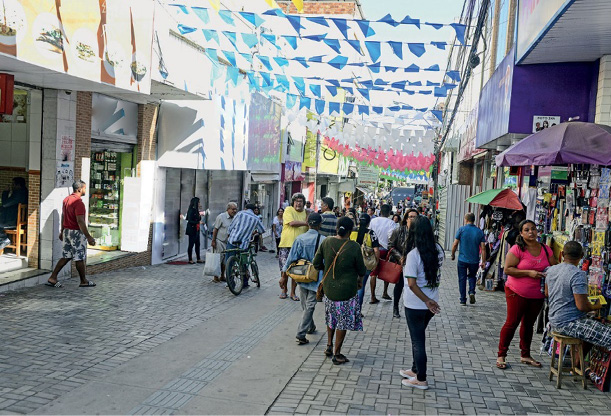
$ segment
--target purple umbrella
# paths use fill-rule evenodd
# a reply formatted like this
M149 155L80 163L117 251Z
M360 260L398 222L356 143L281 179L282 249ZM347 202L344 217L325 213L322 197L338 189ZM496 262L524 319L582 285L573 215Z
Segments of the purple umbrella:
M565 122L531 135L496 156L496 166L526 166L530 165L545 166L553 165L586 164L611 165L611 126L582 122Z

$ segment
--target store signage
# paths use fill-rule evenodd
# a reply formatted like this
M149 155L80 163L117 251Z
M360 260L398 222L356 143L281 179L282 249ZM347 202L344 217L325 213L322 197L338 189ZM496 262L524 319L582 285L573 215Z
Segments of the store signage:
M280 162L280 153L281 131L280 127L281 115L281 106L260 94L253 94L250 103L248 121L248 169L252 171L271 172L279 172Z
M56 142L56 163L55 186L56 188L61 187L71 187L74 181L74 162L75 154L74 137L68 134L65 134L60 136Z
M359 187L364 187L372 189L376 188L379 178L379 171L376 167L369 165L358 165L358 174L356 186Z
M560 124L560 116L533 116L532 133L538 132L550 127Z
M497 69L484 87L480 95L476 137L476 147L479 147L507 133L508 132L511 101L514 66L512 50L503 60Z
M150 89L151 58L154 8L149 0L64 1L32 0L28 1L4 0L0 9L0 19L2 26L0 33L0 52L26 62L81 78L148 94Z
M549 26L553 24L558 16L562 14L566 9L574 0L519 0L518 16L517 51L517 58L518 62L524 58L526 54L530 51L545 33Z

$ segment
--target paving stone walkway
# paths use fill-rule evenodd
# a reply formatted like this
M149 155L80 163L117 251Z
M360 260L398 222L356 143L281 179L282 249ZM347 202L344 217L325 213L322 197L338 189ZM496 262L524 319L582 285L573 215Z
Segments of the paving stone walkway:
M0 295L0 413L16 414L43 413L157 413L173 414L222 413L275 413L456 414L504 413L611 414L611 395L589 387L587 392L568 379L559 391L548 381L549 359L545 355L543 370L520 365L516 337L508 358L513 367L503 372L494 366L499 331L506 311L502 293L479 293L476 305L458 306L455 265L447 259L441 291L442 314L433 318L428 331L430 390L423 392L402 387L398 370L411 365L411 349L404 319L393 319L390 300L374 305L365 304L365 332L348 334L343 351L352 362L336 367L322 354L327 340L323 330L311 336L309 346L297 346L294 340L296 323L300 315L299 303L277 299L278 264L273 254L259 254L263 287L247 289L237 298L222 285L201 276L202 265L140 267L95 276L97 288L78 288L76 279L61 289L38 286ZM95 395L99 385L112 378L120 380L114 387L125 392L125 398L115 397L113 407L104 407L104 398L94 397L77 412L61 406L87 388ZM190 333L215 329L215 348L187 348L189 340L177 341ZM235 378L245 380L235 393L238 400L214 401L215 396L230 395ZM255 394L258 408L247 406L257 388L272 395ZM315 318L319 329L325 328L320 307ZM291 363L278 363L276 357L292 357ZM143 374L127 374L135 368L143 368ZM150 374L160 374L157 385ZM539 342L532 343L537 357ZM147 363L153 361L158 368L150 369ZM146 359L144 367L133 364ZM179 356L185 363L175 364Z

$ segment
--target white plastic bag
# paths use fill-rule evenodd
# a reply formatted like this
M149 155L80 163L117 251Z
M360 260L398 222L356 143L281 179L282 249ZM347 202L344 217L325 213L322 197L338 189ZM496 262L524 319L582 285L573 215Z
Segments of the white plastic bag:
M221 253L214 253L211 251L207 251L205 258L205 264L203 274L210 276L221 276Z

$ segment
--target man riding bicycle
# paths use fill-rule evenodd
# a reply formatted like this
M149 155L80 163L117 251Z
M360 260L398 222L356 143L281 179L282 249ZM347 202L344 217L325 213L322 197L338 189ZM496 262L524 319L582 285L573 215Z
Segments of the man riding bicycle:
M242 211L238 212L228 229L229 236L228 237L226 261L228 262L229 258L235 254L235 249L247 250L253 233L256 230L262 233L266 231L261 220L254 212L255 204L248 203ZM248 287L248 281L245 277L244 286Z

